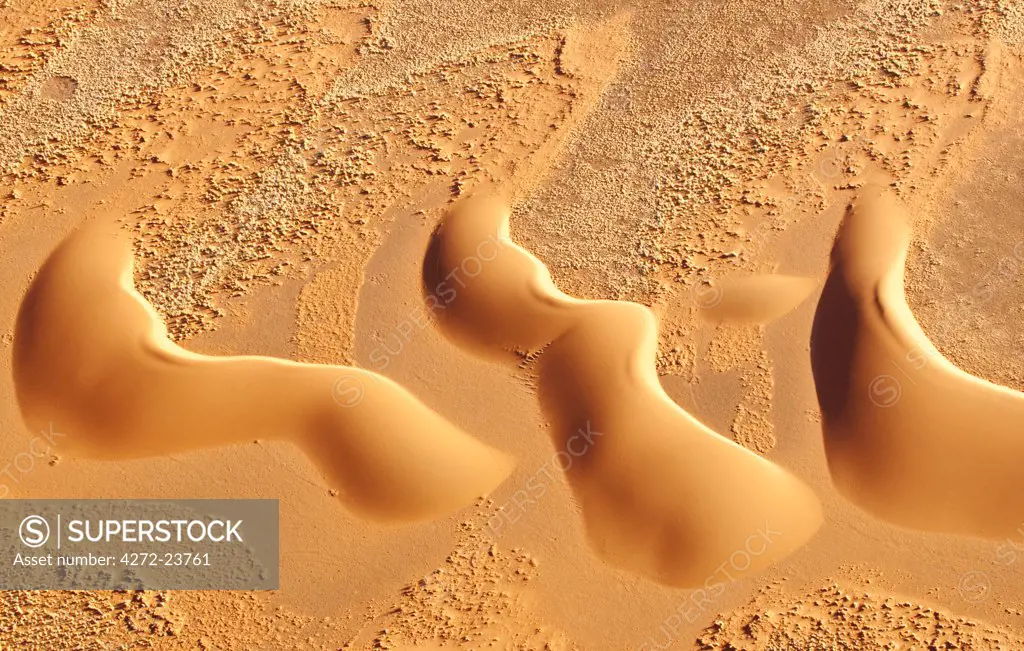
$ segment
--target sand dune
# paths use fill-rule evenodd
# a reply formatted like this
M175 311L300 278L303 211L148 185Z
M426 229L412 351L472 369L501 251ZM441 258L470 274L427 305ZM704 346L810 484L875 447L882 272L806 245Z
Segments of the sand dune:
M701 316L709 321L724 321L766 324L789 312L806 299L817 285L815 279L773 274L742 277L728 277L699 286L693 291L695 301L701 309Z
M989 382L1024 392L1021 207L1024 203L1024 3L1011 0L854 0L850 2L527 2L519 0L240 3L233 0L0 0L0 366L0 498L279 498L281 589L273 591L7 591L0 595L0 649L513 649L524 651L695 649L1024 649L1024 512L1014 471L1019 395ZM913 209L909 238L898 207L858 202L829 261L846 206L875 182ZM514 210L464 207L444 223L448 208L490 184L507 189ZM115 215L135 254L101 230L80 232L44 263L74 228Z
M128 243L114 234L111 225L91 224L75 233L52 254L34 281L20 309L14 340L13 368L18 400L25 419L34 430L53 426L66 436L66 449L81 456L111 459L162 455L265 438L284 438L302 446L349 508L368 519L405 521L433 518L461 508L497 486L512 468L509 458L473 439L386 378L355 368L301 364L265 357L211 357L190 353L171 342L157 314L132 286L132 254Z
M893 197L877 189L865 193L850 206L833 249L832 267L815 316L812 339L812 363L821 411L828 462L835 484L848 498L884 520L918 529L993 537L1012 536L1019 529L1024 498L1024 478L1019 471L1019 460L1024 457L1024 395L962 372L940 354L921 329L907 305L904 292L904 266L911 237L905 208Z
M567 474L579 501L592 544L605 559L619 566L674 586L706 586L708 582L725 580L720 568L731 563L735 576L766 567L807 542L822 520L818 501L807 487L782 469L709 430L673 402L662 390L654 366L658 324L650 309L628 302L579 300L559 292L543 264L509 239L509 208L494 200L472 199L459 205L443 223L426 257L425 277L428 299L443 301L450 283L459 287L457 296L437 310L444 330L458 343L488 355L544 351L539 360L539 394L551 423L554 446L578 457Z

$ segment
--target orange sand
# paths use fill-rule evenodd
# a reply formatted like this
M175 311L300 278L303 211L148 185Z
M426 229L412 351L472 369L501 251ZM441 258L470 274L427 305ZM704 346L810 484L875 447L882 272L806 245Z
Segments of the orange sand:
M1024 498L1024 481L1015 462L1024 454L1024 438L1019 434L1024 420L1024 394L972 377L945 359L922 331L905 301L903 281L904 267L910 235L905 209L892 197L875 189L858 198L845 218L833 252L833 267L818 305L812 337L812 355L830 469L838 489L876 515L896 523L932 531L946 531L1000 538L1013 536L1020 527L1019 505Z
M539 354L538 396L552 422L552 443L580 459L568 468L568 478L579 501L593 546L607 560L673 586L704 588L724 559L737 555L736 577L765 568L804 544L821 522L820 506L811 491L788 473L711 431L678 406L664 392L655 373L656 319L649 309L632 303L576 300L559 291L541 262L511 241L508 234L509 209L494 200L472 199L458 205L442 224L424 265L428 304L436 300L442 324L458 342L496 354L511 350ZM448 304L442 303L448 283L458 283L461 292Z
M0 497L280 498L282 588L272 593L7 592L0 595L0 648L37 649L728 649L1024 649L1024 504L1015 485L1015 412L1024 383L1020 228L1024 139L1024 6L1014 0L895 0L698 3L385 0L368 2L184 0L0 0ZM463 266L492 233L501 247L441 310L431 307L437 273ZM497 185L513 210L449 214L458 201ZM785 522L764 552L749 537L764 512ZM82 226L117 219L131 250ZM889 208L863 204L871 185L887 188Z
M60 443L73 455L110 459L166 455L263 438L285 438L305 449L349 508L365 517L382 520L433 519L468 505L506 478L511 462L500 453L482 445L434 413L391 380L359 369L313 365L260 357L212 357L190 353L171 342L155 311L133 288L130 249L108 223L89 224L62 244L41 269L24 299L15 332L13 370L21 410L29 427L70 432Z

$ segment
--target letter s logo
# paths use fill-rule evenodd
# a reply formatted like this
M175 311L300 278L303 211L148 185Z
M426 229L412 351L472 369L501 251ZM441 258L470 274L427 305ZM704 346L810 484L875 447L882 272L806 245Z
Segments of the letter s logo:
M50 528L46 520L40 516L36 515L30 515L23 520L19 527L19 536L23 544L31 548L37 548L42 546L48 541L50 534Z

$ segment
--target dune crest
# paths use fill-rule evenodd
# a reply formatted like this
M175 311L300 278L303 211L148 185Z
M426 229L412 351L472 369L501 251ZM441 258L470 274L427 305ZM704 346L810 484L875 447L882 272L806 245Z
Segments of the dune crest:
M589 536L598 553L610 563L670 585L707 588L768 566L806 543L822 521L819 502L807 487L784 470L711 431L670 400L658 381L655 365L658 323L651 309L629 302L580 300L559 292L543 263L509 239L509 208L493 199L471 199L458 205L442 224L429 249L423 270L428 300L457 285L457 296L437 311L442 329L458 343L492 357L544 350L539 359L539 391L557 449L579 450L581 435L593 444L568 469L568 479L581 505Z
M943 357L929 340L911 313L904 294L904 267L910 240L910 227L903 206L887 192L873 188L852 203L841 226L832 253L832 266L815 316L811 352L829 466L835 484L846 497L883 520L922 530L998 538L1016 534L1024 517L1024 479L1018 464L1024 457L1024 395L967 374Z
M415 521L441 516L467 505L505 480L513 465L505 455L481 444L442 418L394 382L361 369L297 363L268 357L214 357L191 353L173 343L154 308L133 288L131 245L108 224L91 224L74 233L50 256L30 286L19 311L14 341L13 370L18 400L24 419L32 429L44 429L51 424L63 434L59 448L80 456L111 459L164 455L261 439L287 439L302 447L350 509L366 518L385 521Z

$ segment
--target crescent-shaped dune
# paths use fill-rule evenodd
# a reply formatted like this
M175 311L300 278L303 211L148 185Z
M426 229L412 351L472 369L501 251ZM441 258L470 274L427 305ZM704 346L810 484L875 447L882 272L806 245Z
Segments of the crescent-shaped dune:
M511 470L511 459L469 437L391 380L359 369L298 363L266 357L213 357L191 353L172 343L158 314L133 287L131 246L110 224L98 223L81 228L57 248L35 277L19 310L14 341L13 368L19 406L30 428L46 428L50 423L65 435L59 446L73 454L103 459L156 456L264 438L292 440L308 454L351 510L368 519L391 521L413 521L437 517L467 505L502 482Z
M579 502L591 542L601 557L618 566L673 586L708 586L763 568L805 544L822 521L819 502L808 487L779 467L709 430L676 404L663 392L655 368L658 322L649 308L629 302L578 300L559 291L541 262L509 239L509 206L491 199L472 199L457 206L441 225L428 252L423 271L429 299L444 302L435 310L443 330L458 343L488 356L511 357L507 351L542 352L538 365L540 398L552 425L553 444L576 457L566 473Z
M933 346L912 315L904 294L904 268L911 233L904 207L887 192L872 188L852 203L840 228L832 254L832 265L815 317L812 334L812 364L823 421L824 438L830 471L837 487L853 502L886 521L923 530L993 537L1016 535L1024 516L1024 394L976 378L958 369Z

